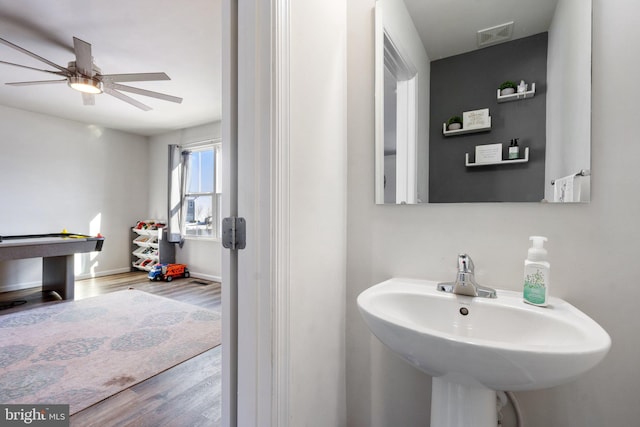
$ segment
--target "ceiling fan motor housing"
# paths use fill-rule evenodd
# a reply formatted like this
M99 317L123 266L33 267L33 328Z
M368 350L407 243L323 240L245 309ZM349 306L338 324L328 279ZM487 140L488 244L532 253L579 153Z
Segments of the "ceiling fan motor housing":
M78 70L76 65L76 61L70 61L67 66L68 70L75 74L79 75L83 75ZM102 74L101 73L101 69L97 66L95 64L92 64L93 73L91 77Z
M89 78L79 75L74 76L68 76L68 85L72 88L81 92L86 93L95 94L99 94L103 92L103 86L102 82L94 78Z

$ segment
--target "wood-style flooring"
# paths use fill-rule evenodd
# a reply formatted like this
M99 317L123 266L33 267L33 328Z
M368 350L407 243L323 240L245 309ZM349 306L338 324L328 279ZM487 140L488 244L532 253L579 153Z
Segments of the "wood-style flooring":
M220 425L221 411L221 346L218 346L102 401L70 417L70 425L76 427L136 426L141 427L215 427ZM194 278L176 279L169 283L148 281L144 272L133 272L76 281L75 287L75 300L131 288L192 304L216 311L221 312L221 287L220 283ZM26 301L26 303L7 309L0 310L0 316L12 312L25 310L60 300L56 293L44 293L38 288L0 293L0 308L13 301Z

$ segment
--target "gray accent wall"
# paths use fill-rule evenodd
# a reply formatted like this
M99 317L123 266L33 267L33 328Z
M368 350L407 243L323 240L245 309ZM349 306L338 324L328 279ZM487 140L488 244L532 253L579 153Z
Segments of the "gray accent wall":
M546 134L546 111L547 49L548 36L546 32L536 35L463 54L431 62L429 178L429 202L435 203L454 202L536 202L544 199L544 185ZM529 147L529 163L474 167L465 167L465 153L469 153L470 161L475 161L475 146L498 143L503 143L503 158L507 159L509 142L514 138L519 138L520 157L524 156L524 147ZM492 129L487 132L444 137L441 125L454 115L461 115L464 111L488 108L492 121ZM498 86L506 80L511 80L517 83L523 80L530 85L535 81L537 94L532 98L498 104L496 94Z

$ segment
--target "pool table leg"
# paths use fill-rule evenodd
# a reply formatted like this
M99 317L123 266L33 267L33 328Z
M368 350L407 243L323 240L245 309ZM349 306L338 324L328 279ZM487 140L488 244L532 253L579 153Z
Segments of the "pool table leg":
M74 255L43 257L43 291L54 291L58 293L63 300L74 300Z

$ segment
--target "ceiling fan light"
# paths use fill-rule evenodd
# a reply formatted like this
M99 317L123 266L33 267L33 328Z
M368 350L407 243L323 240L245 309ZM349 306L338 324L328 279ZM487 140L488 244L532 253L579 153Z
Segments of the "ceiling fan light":
M95 94L99 94L103 92L102 87L102 82L92 79L80 76L72 76L68 78L68 85L72 88L76 90L84 93Z

